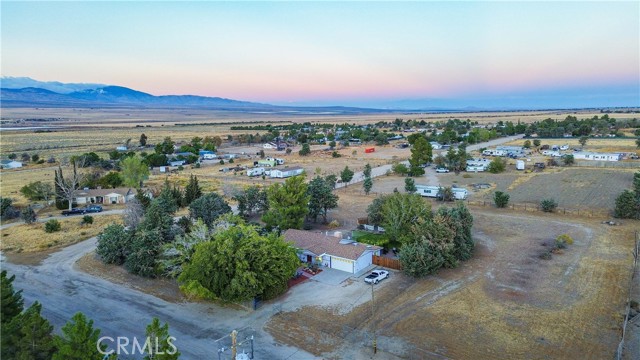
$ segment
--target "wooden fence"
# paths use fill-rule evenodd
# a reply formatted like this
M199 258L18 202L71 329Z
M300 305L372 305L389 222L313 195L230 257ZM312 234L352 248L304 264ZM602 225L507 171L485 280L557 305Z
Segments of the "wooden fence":
M373 255L373 263L376 265L392 269L401 270L402 268L401 263L399 260L386 257Z

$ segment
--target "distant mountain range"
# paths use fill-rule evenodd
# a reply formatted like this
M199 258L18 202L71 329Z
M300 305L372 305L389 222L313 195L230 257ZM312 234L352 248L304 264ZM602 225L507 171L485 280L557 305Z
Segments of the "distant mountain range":
M78 84L54 82L42 82L29 78L1 77L0 99L2 107L132 107L165 108L199 108L220 110L241 111L333 113L358 113L385 112L385 110L368 109L352 107L330 106L317 107L307 106L281 106L242 101L216 97L210 97L190 95L171 95L157 96L124 87L98 84Z

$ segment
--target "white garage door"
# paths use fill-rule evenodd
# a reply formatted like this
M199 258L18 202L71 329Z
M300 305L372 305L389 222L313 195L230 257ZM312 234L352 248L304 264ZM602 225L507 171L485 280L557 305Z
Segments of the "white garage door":
M332 256L331 261L331 266L332 268L344 271L351 273L353 273L353 268L354 262L351 260L346 259L338 257Z

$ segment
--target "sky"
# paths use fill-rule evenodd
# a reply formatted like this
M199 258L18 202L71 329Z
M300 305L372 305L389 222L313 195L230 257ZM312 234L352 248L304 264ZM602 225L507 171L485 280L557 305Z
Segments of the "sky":
M1 1L0 70L3 76L26 76L43 81L103 83L124 86L156 95L191 94L286 105L337 105L388 108L465 108L552 108L618 106L640 106L640 2L479 2L94 2L19 2Z

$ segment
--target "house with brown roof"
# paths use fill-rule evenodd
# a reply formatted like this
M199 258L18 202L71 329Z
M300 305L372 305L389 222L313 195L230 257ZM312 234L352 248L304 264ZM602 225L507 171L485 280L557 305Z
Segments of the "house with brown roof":
M349 238L344 239L341 232L335 232L332 236L327 233L306 231L293 229L289 229L284 234L285 241L293 244L296 248L300 249L299 256L302 262L317 262L326 267L340 270L352 273L358 273L373 264L373 255L379 256L381 251L381 247L355 242Z
M136 191L132 188L99 189L89 189L85 188L77 191L72 202L79 205L86 204L123 204L135 197Z

